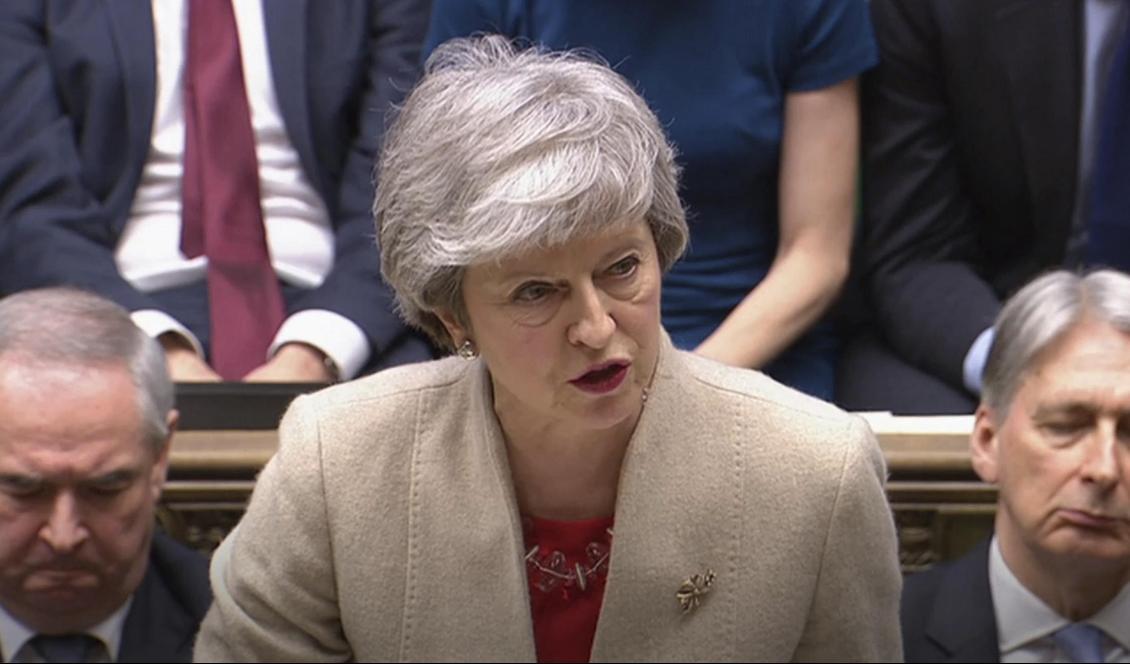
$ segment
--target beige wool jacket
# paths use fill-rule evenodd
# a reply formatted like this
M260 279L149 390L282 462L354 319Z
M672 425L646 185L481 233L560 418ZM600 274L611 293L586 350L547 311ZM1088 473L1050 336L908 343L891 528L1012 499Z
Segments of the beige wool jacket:
M211 576L215 598L195 644L196 661L232 660L367 661L535 661L521 528L502 435L492 411L490 379L481 361L451 358L387 371L297 399L280 425L280 449L262 472L245 516L213 556ZM592 661L680 661L897 660L902 656L897 613L901 582L894 525L884 492L885 465L874 437L860 419L774 382L759 372L729 368L672 348L665 338L652 389L624 459L617 501L609 576L592 651ZM716 578L698 609L683 614L675 595L684 580L711 570Z

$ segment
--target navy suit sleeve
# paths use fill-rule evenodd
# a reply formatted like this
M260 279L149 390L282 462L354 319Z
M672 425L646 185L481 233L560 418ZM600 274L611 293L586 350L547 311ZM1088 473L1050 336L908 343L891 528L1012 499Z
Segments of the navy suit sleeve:
M129 309L159 308L125 281L118 271L112 254L116 243L112 206L108 201L115 191L94 192L89 186L76 138L83 129L79 120L69 114L67 100L75 93L55 78L48 51L49 33L45 3L37 0L16 0L0 3L0 122L0 294L41 286L68 284L101 293ZM107 76L106 72L71 72L72 77ZM124 152L125 135L117 137L118 153Z
M945 70L939 32L932 18L933 4L871 1L873 23L880 47L880 65L863 77L864 229L862 252L878 323L883 337L905 360L963 390L963 360L976 336L992 323L1000 306L999 297L974 267L986 260L976 230L984 221L965 190L958 160L959 148L952 109L948 107Z
M364 330L376 354L396 345L409 331L396 314L392 294L379 275L379 255L375 250L375 232L371 212L374 196L374 168L389 112L404 96L416 80L420 48L429 17L429 3L424 0L378 0L370 3L364 87L357 111L352 138L344 157L339 185L327 207L334 216L335 240L335 259L333 267L322 284L295 302L293 309L328 309L349 318Z

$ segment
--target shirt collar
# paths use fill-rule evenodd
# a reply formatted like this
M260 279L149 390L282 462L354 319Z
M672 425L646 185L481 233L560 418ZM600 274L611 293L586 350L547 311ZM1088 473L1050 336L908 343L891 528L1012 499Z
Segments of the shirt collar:
M1047 605L1020 582L1008 567L1001 553L997 539L994 535L991 543L989 562L989 577L998 633L999 646L1002 655L1025 646L1035 640L1050 635L1070 622ZM1101 628L1125 650L1130 651L1130 584L1126 584L1114 599L1093 616L1085 621Z
M1108 637L1117 642L1125 651L1130 652L1130 584L1126 584L1115 598L1086 621L1103 629Z
M117 661L120 648L125 620L132 602L132 594L116 611L99 623L84 631L97 639L106 647L110 661ZM0 660L10 663L36 633L28 628L8 613L4 607L0 604Z
M12 662L15 658L15 654L21 650L26 642L34 636L33 632L17 621L0 604L0 658L5 662Z

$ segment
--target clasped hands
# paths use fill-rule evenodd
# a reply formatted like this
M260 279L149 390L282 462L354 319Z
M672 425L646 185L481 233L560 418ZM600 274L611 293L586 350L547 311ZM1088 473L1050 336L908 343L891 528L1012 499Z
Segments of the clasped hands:
M325 362L323 353L314 347L304 343L293 342L282 345L272 358L246 375L241 382L331 383L336 379ZM167 333L161 335L158 340L164 350L170 375L174 382L219 382L223 380L195 351L189 343L177 334Z

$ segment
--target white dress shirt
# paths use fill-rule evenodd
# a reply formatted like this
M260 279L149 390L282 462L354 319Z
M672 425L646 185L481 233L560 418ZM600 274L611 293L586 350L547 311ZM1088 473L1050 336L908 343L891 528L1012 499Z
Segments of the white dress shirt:
M4 662L13 662L21 664L38 664L44 661L27 643L38 634L17 621L0 605L0 658ZM91 653L87 661L93 663L114 662L118 660L124 625L132 600L132 595L123 605L103 621L84 632L102 643L102 647Z
M149 292L202 281L206 275L207 257L186 258L180 249L181 223L181 185L184 149L183 80L187 26L186 0L151 0L156 50L156 98L150 149L127 222L114 257L122 276L138 290ZM334 235L325 205L309 181L286 131L273 85L261 2L232 2L240 43L240 50L259 167L262 212L272 265L281 280L302 288L315 288L324 281L334 262ZM307 310L286 318L271 345L270 355L287 342L305 342L321 350L334 361L344 379L357 374L370 355L365 333L351 320L328 310ZM180 333L201 353L200 344L184 326L160 310L144 310L133 313L134 322L153 336L172 331Z
M990 546L989 577L993 604L998 630L998 643L1003 663L1034 662L1070 662L1050 637L1071 621L1060 615L1025 587L1009 569L1000 551L995 535ZM1106 633L1104 656L1104 662L1130 663L1130 584L1126 584L1115 598L1094 615L1084 621L1102 629Z

